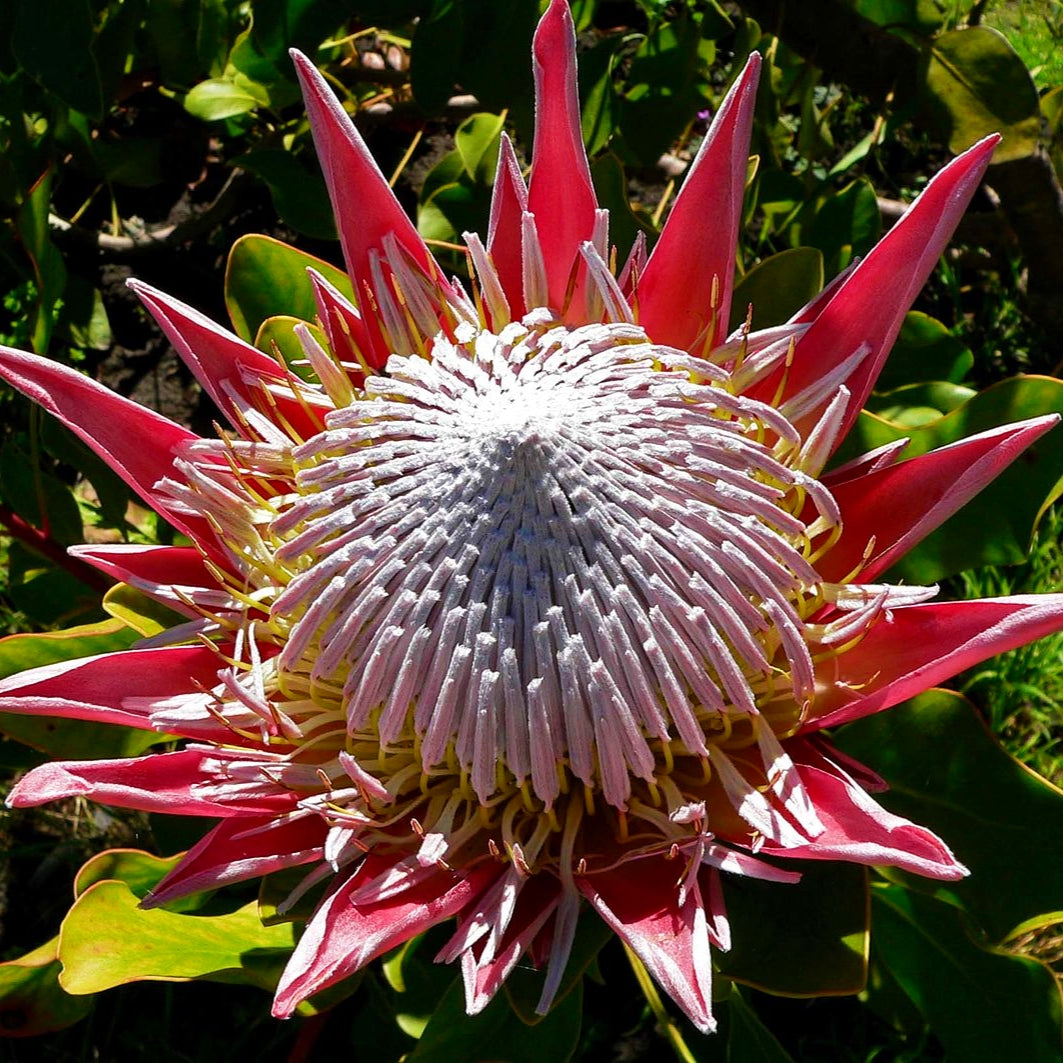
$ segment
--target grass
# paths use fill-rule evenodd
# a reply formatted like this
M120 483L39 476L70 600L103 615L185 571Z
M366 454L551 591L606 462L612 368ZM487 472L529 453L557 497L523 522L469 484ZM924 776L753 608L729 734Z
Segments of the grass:
M1063 4L1058 0L996 0L988 5L982 24L1000 31L1006 37L1030 71L1039 90L1045 90L1063 83Z

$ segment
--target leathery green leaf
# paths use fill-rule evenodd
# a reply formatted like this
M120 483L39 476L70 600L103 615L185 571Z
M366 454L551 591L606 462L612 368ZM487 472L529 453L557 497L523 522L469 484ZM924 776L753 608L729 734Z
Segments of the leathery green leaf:
M106 592L102 604L105 611L128 628L145 637L150 637L184 622L186 618L172 609L156 601L130 585L119 583Z
M74 882L75 900L97 883L108 880L116 880L125 883L139 900L143 900L152 890L184 857L183 852L169 857L157 856L137 849L111 849L94 855L80 868ZM197 910L210 898L210 892L189 895L166 903L163 908L172 912L185 912Z
M733 331L745 321L749 308L752 307L752 326L758 329L781 324L819 293L823 286L824 269L822 252L818 248L794 247L770 256L753 267L736 286L732 300L729 330Z
M497 994L480 1014L470 1017L465 1014L463 986L459 978L449 988L427 1025L417 1045L405 1059L410 1063L451 1063L456 1060L497 1060L500 1047L505 1046L506 1063L540 1063L544 1060L561 1063L570 1059L578 1044L582 1017L582 983L578 985L551 1010L550 1014L535 1026L526 1026L512 1009L505 994Z
M58 937L23 956L0 964L0 1033L6 1037L30 1037L63 1029L79 1021L93 1009L92 999L68 995L60 986L58 980L60 966L57 956Z
M883 776L892 788L878 798L891 811L930 828L943 838L972 874L959 882L941 883L890 872L915 888L929 892L962 907L995 943L1001 941L1023 923L1063 907L1063 848L1045 841L1063 837L1063 793L1005 753L983 724L973 705L959 694L935 689L887 712L851 724L836 735L837 746Z
M138 897L124 881L106 880L97 882L81 894L61 924L58 957L63 966L59 984L72 995L86 994L141 980L184 981L195 979L246 982L272 988L270 983L277 974L278 961L286 958L294 943L293 928L288 924L262 926L255 902L227 915L184 915L160 909L140 910Z
M305 380L317 380L308 364L300 340L293 330L297 325L302 324L307 326L316 340L328 351L328 344L324 331L318 326L294 317L283 315L267 318L260 326L255 338L255 346L283 362L291 372Z
M932 43L926 76L925 89L942 130L948 138L950 149L958 153L989 133L1000 132L1004 137L993 156L997 162L1029 155L1036 149L1040 131L1038 95L1029 71L1005 37L997 31L986 27L975 26L940 34Z
M1016 1059L1028 1063L1054 1063L1060 1058L1062 1013L1060 987L1048 968L1035 960L981 947L972 936L960 912L943 902L900 886L879 884L872 890L875 954L924 1016L942 1042L949 1059L968 1060Z
M716 953L714 957L723 974L735 981L778 994L799 996L842 995L858 992L865 986L868 939L867 875L864 868L850 864L804 862L800 883L782 884L735 876L723 876L726 905L733 932L733 946L729 953Z
M230 251L225 280L225 302L236 333L247 342L253 342L260 327L267 318L281 314L313 322L317 313L311 284L306 274L307 267L313 267L344 295L353 299L350 281L344 272L331 264L267 236L251 234L238 239Z

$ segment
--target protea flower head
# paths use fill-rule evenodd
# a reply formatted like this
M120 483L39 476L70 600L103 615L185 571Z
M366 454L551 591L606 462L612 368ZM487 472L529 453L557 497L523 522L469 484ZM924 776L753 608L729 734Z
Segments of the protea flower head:
M580 136L572 21L565 0L552 0L535 36L537 123L529 186L503 137L487 240L466 234L472 286L445 278L394 198L347 115L307 58L295 56L356 299L310 274L326 345L302 329L309 381L172 298L137 281L132 286L231 423L220 439L204 439L54 363L4 348L1 374L64 421L193 542L191 546L84 546L77 556L187 614L189 622L134 649L27 671L0 684L0 709L117 722L184 737L184 747L139 758L47 764L24 776L9 801L20 807L79 793L116 806L220 818L146 903L297 866L307 871L294 899L325 879L326 891L283 975L274 1004L278 1016L431 925L458 917L440 960L460 960L470 1013L483 1007L523 955L545 969L540 1010L548 1010L587 906L619 934L698 1027L711 1030L711 950L730 946L720 872L793 882L804 859L887 865L946 880L966 871L935 834L885 811L868 795L878 780L831 748L823 729L886 709L986 657L1063 627L1063 595L934 604L935 588L884 584L880 575L1055 422L1050 416L1003 427L907 461L895 445L823 473L865 400L912 302L980 180L996 140L983 140L942 170L880 245L783 326L725 334L759 60L753 55L717 113L652 254L640 242L618 272Z

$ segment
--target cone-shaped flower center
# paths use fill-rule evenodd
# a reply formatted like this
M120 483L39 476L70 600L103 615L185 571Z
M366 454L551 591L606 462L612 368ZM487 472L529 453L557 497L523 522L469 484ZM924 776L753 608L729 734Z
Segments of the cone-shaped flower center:
M733 392L728 371L677 350L651 344L639 327L622 322L567 329L529 318L496 334L460 325L452 341L437 337L430 359L393 356L384 375L367 379L363 396L327 417L325 430L293 449L293 491L270 524L269 534L286 586L272 605L271 624L280 646L278 674L339 699L354 748L368 741L412 756L426 774L456 764L483 804L524 786L548 809L575 779L624 810L636 779L651 787L679 756L708 762L712 744L740 730L749 744L767 712L774 733L791 731L813 688L808 617L823 601L810 557L831 532L829 495L798 468L799 436L776 409Z

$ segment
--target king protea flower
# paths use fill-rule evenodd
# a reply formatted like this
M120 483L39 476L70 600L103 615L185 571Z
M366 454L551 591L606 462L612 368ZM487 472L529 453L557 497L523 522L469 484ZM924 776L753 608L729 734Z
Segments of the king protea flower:
M183 748L137 758L47 764L26 774L9 799L17 807L83 794L105 804L220 819L149 897L148 905L297 865L307 870L289 905L322 880L328 884L275 993L276 1016L436 923L458 919L440 960L460 960L470 1013L483 1008L522 956L545 968L540 1011L549 1009L586 908L608 923L701 1030L711 1030L712 950L730 946L720 872L790 883L804 859L888 865L947 881L967 872L935 834L885 811L867 794L879 780L832 748L823 729L887 709L982 659L1063 627L1063 595L933 604L936 588L879 583L882 573L1053 425L1053 416L1006 426L907 461L895 445L823 473L866 398L912 302L980 181L996 139L979 142L938 175L879 246L781 327L726 334L759 58L752 56L717 113L652 253L640 243L617 273L580 134L573 25L565 0L553 0L535 35L537 128L528 187L509 142L503 137L487 240L466 233L471 290L444 276L395 199L346 113L307 58L294 54L356 297L353 303L311 271L325 345L300 329L312 379L305 380L187 306L137 281L131 285L231 424L219 439L204 439L52 362L4 348L0 374L72 428L194 544L190 546L85 545L76 555L187 615L188 622L137 648L31 670L0 683L0 709L115 722L183 737Z

